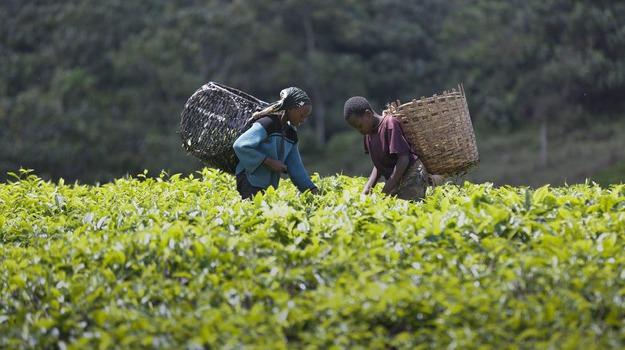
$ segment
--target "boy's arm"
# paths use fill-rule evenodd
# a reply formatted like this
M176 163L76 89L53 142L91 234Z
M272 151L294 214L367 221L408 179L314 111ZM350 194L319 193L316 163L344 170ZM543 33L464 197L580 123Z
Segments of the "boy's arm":
M410 163L410 158L412 150L404 135L400 122L396 118L392 117L390 121L391 125L389 132L389 153L397 156L397 162L391 175L387 180L383 189L383 192L387 194L392 194L396 190Z
M408 154L402 154L398 155L398 159L393 171L393 172L389 178L386 182L382 190L385 194L390 194L394 193L400 182L400 181L409 165L410 161L410 158Z
M372 188L374 188L378 181L380 177L380 175L376 167L374 166L370 175L368 181L365 186L363 192L363 194L368 195L370 192Z

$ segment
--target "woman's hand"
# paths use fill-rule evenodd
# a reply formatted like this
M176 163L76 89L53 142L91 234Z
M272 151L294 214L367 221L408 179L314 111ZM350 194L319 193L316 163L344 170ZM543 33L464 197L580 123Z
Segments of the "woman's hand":
M282 162L278 160L269 158L266 158L263 162L264 165L274 172L279 173L286 173L288 169L286 165Z

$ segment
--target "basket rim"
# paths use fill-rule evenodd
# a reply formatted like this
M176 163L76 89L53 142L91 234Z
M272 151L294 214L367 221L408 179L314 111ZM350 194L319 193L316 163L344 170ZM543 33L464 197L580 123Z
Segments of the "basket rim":
M215 81L210 81L202 86L202 90L206 89L210 86L214 86L219 89L223 90L227 92L232 93L246 99L257 103L263 106L268 105L268 103L252 95L240 90L226 85Z
M389 103L387 108L384 109L394 113L397 109L409 106L415 104L419 104L430 103L435 102L442 99L446 99L452 97L458 98L462 98L466 99L464 88L462 83L458 83L458 85L450 91L445 90L442 94L435 94L431 96L425 97L415 98L410 101L400 104L399 101Z

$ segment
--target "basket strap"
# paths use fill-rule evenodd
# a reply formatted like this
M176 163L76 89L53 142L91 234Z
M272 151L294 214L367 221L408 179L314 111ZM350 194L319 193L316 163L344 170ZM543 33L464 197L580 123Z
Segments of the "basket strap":
M281 137L279 150L278 155L279 159L282 163L283 160L282 159L284 155L284 129L282 129L281 132Z
M280 142L278 152L278 160L282 162L284 160L282 160L284 153L284 128L281 122L281 131ZM272 172L272 182L275 182L273 181L277 175L278 178L282 175L280 173Z

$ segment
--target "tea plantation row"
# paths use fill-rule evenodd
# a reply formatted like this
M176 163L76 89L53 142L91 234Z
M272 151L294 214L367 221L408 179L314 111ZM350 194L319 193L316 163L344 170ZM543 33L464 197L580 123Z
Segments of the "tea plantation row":
M0 348L119 349L358 348L621 348L625 346L625 240L625 185L604 188L591 184L554 188L495 188L488 184L447 185L434 189L422 203L410 203L376 194L366 197L359 195L365 179L340 176L314 179L323 191L322 196L300 195L289 182L251 201L240 201L232 177L207 169L193 177L171 176L126 178L96 186L47 182L25 171L0 187Z

